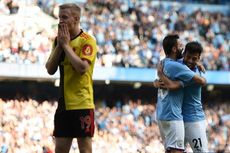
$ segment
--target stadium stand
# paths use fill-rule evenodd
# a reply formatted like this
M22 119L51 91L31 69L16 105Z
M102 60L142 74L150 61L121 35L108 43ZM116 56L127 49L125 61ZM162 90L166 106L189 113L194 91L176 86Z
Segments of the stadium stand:
M127 103L121 107L102 107L96 110L95 114L97 127L94 139L93 148L94 152L101 153L107 152L116 153L132 153L136 152L147 153L155 153L164 152L155 118L154 120L155 105L149 104L142 104L141 100L134 101L130 99L128 99ZM33 152L42 153L53 153L53 149L54 147L52 135L53 123L53 116L57 103L52 101L43 101L42 103L38 103L38 101L30 99L28 100L2 100L1 98L0 103L1 107L0 112L3 117L1 122L2 124L0 131L0 145L2 153L16 153L20 152L29 153ZM224 121L224 119L229 112L226 108L230 108L228 104L223 103L223 104L206 108L205 113L206 113L208 129L207 129L209 141L209 148L211 152L215 152L223 150L230 152L229 130L230 122L228 121ZM78 143L74 142L71 149L71 153L75 152Z
M95 36L99 45L99 50L97 66L101 66L110 67L114 66L119 67L140 67L155 68L158 61L164 57L161 43L164 36L168 33L177 32L185 43L192 40L198 40L204 47L204 53L202 57L202 62L207 70L222 70L229 71L229 47L229 41L230 35L229 26L229 8L225 6L216 6L192 4L182 5L182 3L178 3L142 1L89 1L82 4L85 9L83 13L82 24L81 26ZM43 10L49 7L43 7L44 3L35 4L35 1L21 2L23 1L10 0L13 2L5 1L1 1L1 29L0 62L10 63L33 64L44 64L47 57L50 52L51 42L54 38L57 28L57 5L56 3L46 4L52 6L49 11L50 15L44 15Z
M94 138L93 148L95 152L100 153L108 152L115 153L131 153L135 152L148 153L164 153L155 118L156 90L150 86L144 86L138 89L133 89L132 85L118 83L118 84L103 85L97 83L95 86L95 100L96 108L95 117L96 129ZM57 106L57 101L56 96L58 92L57 88L49 83L41 82L40 83L28 81L13 81L0 84L0 108L1 121L0 136L0 147L2 153L13 153L22 152L29 153L33 152L44 153L53 153L54 144L52 136L53 128L53 118L54 112ZM207 119L207 131L209 142L209 148L211 152L230 152L229 134L230 123L229 88L221 86L209 91L204 88L202 97L204 104L205 111ZM75 153L77 149L77 143L75 139L71 149L71 153Z

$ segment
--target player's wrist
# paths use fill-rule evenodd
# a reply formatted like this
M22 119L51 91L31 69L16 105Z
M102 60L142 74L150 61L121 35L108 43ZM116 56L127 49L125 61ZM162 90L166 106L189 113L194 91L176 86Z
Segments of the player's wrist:
M67 50L71 49L69 45L67 44L62 44L62 48L65 50Z

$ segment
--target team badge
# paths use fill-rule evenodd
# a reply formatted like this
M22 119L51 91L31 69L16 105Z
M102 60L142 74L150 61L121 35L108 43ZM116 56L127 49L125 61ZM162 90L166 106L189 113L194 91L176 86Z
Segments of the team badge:
M87 44L83 46L83 51L82 49L83 55L89 56L92 55L93 51L93 47L91 45Z
M177 145L178 147L182 147L183 145L183 141L181 140L177 140Z

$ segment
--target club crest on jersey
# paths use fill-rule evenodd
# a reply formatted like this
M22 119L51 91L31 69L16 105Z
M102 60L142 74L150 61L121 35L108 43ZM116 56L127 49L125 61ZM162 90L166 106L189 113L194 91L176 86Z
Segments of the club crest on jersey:
M87 44L83 46L83 50L81 51L83 51L83 55L87 55L88 56L92 55L93 49L93 47L91 45Z
M182 147L183 145L183 140L177 140L177 145L178 147Z

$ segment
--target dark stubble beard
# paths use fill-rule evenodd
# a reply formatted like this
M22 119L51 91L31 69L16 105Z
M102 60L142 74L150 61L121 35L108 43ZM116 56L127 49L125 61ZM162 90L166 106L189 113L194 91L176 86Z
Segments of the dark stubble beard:
M182 54L183 49L178 49L177 53L177 57L175 58L180 59L183 57Z

